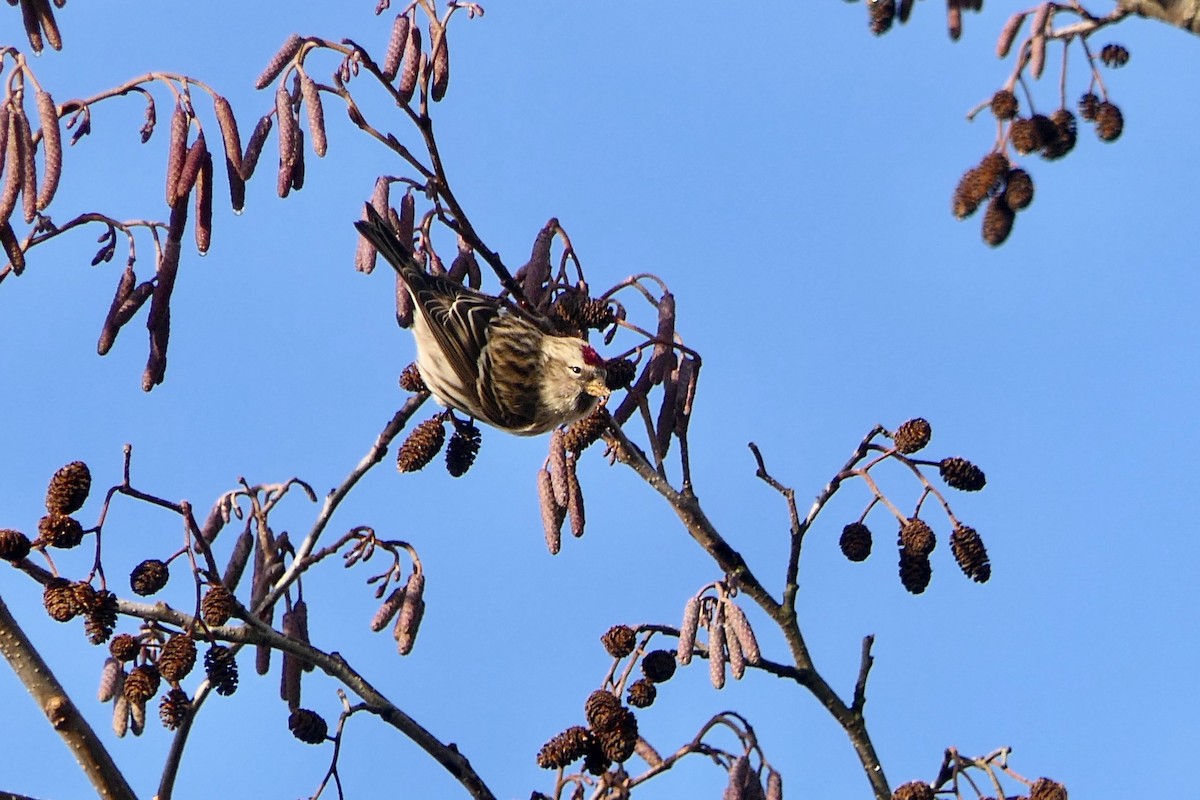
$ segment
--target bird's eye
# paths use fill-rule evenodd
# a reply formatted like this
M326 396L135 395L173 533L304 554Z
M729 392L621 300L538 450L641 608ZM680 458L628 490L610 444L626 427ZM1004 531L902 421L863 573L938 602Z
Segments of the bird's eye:
M573 373L577 375L582 373L582 367L575 365L571 365L570 369Z

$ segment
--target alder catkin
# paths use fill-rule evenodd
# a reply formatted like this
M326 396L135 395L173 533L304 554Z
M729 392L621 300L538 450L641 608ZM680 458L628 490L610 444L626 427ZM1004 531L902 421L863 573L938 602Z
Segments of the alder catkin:
M1008 54L1019 30L1028 12L1019 12L1012 15L1001 30L997 42L996 53L999 58L1005 58Z
M30 123L26 114L22 111L15 116L15 132L18 137L18 143L21 153L20 159L21 171L21 189L23 204L23 218L26 223L30 223L35 219L37 211L37 172L35 150Z
M445 95L448 86L450 71L448 52L448 43L445 26L430 20L430 33L431 45L433 49L431 67L432 77L430 91L430 98L435 102L440 101Z
M719 690L725 686L725 668L727 660L724 620L724 603L718 601L708 627L709 631L708 643L709 657L710 677L713 687Z
M568 465L567 474L567 510L570 523L570 529L573 537L578 538L583 535L585 526L585 508L581 489L575 469L575 462L573 461Z
M680 665L688 665L692 659L696 636L699 624L699 618L701 606L701 597L695 596L687 601L680 630L677 654Z
M761 660L761 652L755 636L747 618L743 610L733 602L729 602L726 607L726 617L729 628L736 638L745 657L746 662L750 664L758 664Z
M294 172L296 168L299 132L296 120L293 114L291 94L281 85L277 90L275 100L279 129L278 133L279 167L277 182L277 193L281 198L286 197L292 187Z
M14 112L8 116L8 121L6 126L5 159L7 170L4 174L3 184L0 188L0 222L8 221L15 207L22 183L21 149L17 132L16 117L19 112Z
M206 149L203 153L199 172L195 182L195 240L198 251L202 254L207 253L211 243L211 234L213 195L213 166L211 154Z
M5 219L0 225L0 244L8 258L13 272L19 276L23 273L25 265L25 257L19 241L9 222Z
M377 251L373 244L364 236L359 235L356 249L355 262L355 269L366 274L373 272L377 261ZM386 218L389 204L390 183L385 176L379 176L376 180L369 205L382 217ZM369 215L365 205L362 214L362 219L367 220Z
M405 585L401 584L393 589L391 593L376 612L370 623L370 629L374 632L380 631L390 623L398 611L403 601L405 594Z
M36 0L35 5L38 19L46 40L53 49L59 52L62 48L62 41L60 32L50 4L49 0Z
M40 23L35 6L32 0L22 0L20 4L24 28L29 39L31 48L35 54L40 54L44 48L44 41L42 35ZM9 4L14 5L10 0Z
M119 279L110 307L103 324L100 339L97 346L98 354L103 356L110 350L114 342L117 331L116 316L123 303L129 298L136 284L136 276L131 265L127 265Z
M412 99L417 83L421 58L421 31L416 25L409 25L408 41L405 47L403 61L398 88L399 102L407 105Z
M214 95L213 104L215 116L222 135L222 141L227 160L232 164L235 170L240 173L242 158L242 145L235 115L229 102L224 96Z
M181 103L177 102L173 111L170 126L170 134L166 175L166 190L165 194L168 205L173 205L177 192L177 184L184 166L185 157L187 153L187 135L189 124L189 118Z
M399 655L408 655L413 647L424 611L423 591L425 586L425 579L423 573L415 572L408 578L393 631Z
M44 91L37 91L36 99L42 136L44 167L42 182L37 192L36 206L39 211L46 208L53 199L61 177L62 153L61 131L56 106L50 94Z
M231 592L235 590L240 580L254 545L254 536L248 529L240 534L222 577L222 584Z
M272 116L268 114L260 118L247 143L245 151L241 159L239 174L244 181L251 178L261 154L262 148L273 126Z
M255 83L255 88L261 90L274 81L298 52L303 42L301 37L293 33L285 41L281 47L272 58L264 70L257 79Z
M559 506L566 506L568 497L566 453L562 429L556 429L552 432L549 442L549 452L547 469L550 474L555 503Z
M565 516L566 509L556 503L552 483L552 478L547 470L540 469L537 476L537 487L540 510L547 544L550 554L555 555L561 550L561 529Z
M390 82L394 80L401 63L408 42L410 21L408 16L400 13L395 19L385 54L381 72L385 79Z
M323 157L327 151L327 139L324 118L323 107L319 91L314 81L306 74L301 74L301 93L307 109L307 116L309 127L311 143L314 153L319 157Z

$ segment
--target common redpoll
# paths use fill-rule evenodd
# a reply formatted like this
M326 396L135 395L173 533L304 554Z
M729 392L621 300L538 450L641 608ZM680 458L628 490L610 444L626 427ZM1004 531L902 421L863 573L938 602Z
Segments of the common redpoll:
M555 334L546 322L504 300L478 292L447 279L427 274L413 259L407 247L372 207L367 205L368 220L355 222L356 227L398 272L412 296L417 311L413 319L418 368L427 387L438 402L495 427L519 435L536 435L587 416L602 398L607 395L605 360L582 338Z

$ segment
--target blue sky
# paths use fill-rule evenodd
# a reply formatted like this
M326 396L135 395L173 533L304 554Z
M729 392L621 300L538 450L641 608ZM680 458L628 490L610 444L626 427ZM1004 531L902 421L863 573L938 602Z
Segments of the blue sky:
M876 554L859 566L841 558L836 537L869 499L863 485L847 484L809 535L801 568L800 619L819 670L846 697L852 689L862 635L877 635L867 720L891 783L934 776L945 746L975 755L1010 744L1017 772L1058 778L1077 796L1165 795L1195 746L1198 546L1189 479L1197 465L1194 218L1196 151L1181 133L1196 128L1195 39L1154 23L1130 21L1093 40L1125 43L1132 60L1104 77L1127 122L1119 142L1104 145L1083 127L1076 150L1060 163L1024 158L1038 193L1001 249L981 244L977 218L958 223L949 212L954 183L993 143L992 121L963 119L1011 70L993 55L1003 8L967 16L963 41L951 45L936 4L920 4L909 26L872 38L863 4L764 4L748 13L708 4L493 3L482 20L455 20L450 91L434 117L452 182L484 238L515 268L549 216L562 220L596 289L648 270L664 278L678 297L680 333L705 358L691 440L696 491L715 524L777 594L785 562L786 508L755 476L747 441L758 442L773 473L807 505L870 428L924 415L934 426L930 457L965 455L988 472L985 492L951 497L955 512L985 537L994 569L988 585L970 584L953 565L941 519L930 590L914 598L898 585L890 522L876 515ZM99 487L120 482L122 444L132 443L134 485L203 508L236 483L305 478L321 493L341 481L404 399L395 378L414 355L410 335L393 324L391 276L353 272L354 220L378 173L397 174L402 165L356 132L329 100L329 155L308 161L306 188L281 202L274 194L272 139L240 217L226 210L220 176L212 250L201 260L188 244L177 285L167 382L147 395L139 387L147 348L140 315L103 359L93 349L122 261L88 267L96 243L84 230L33 250L26 275L0 285L4 419L0 424L0 526L33 529L49 475L71 459L87 460ZM582 717L582 702L609 668L597 638L614 623L678 623L686 598L719 575L649 488L589 450L581 467L589 530L552 559L544 547L533 482L546 444L487 431L477 465L460 481L437 469L402 477L387 462L369 474L333 520L331 536L361 523L415 544L428 571L426 618L413 655L399 658L389 637L366 629L376 603L365 572L329 566L306 579L314 645L341 652L402 708L465 753L500 798L553 787L533 758L544 740ZM169 4L135 3L124 16L76 3L59 12L66 48L31 62L60 103L155 69L199 77L230 97L245 136L273 99L252 83L287 33L353 39L381 54L392 17L374 18L372 3L216 4L189 16ZM684 743L713 713L734 708L749 717L791 796L866 797L867 787L848 741L807 693L758 673L715 693L695 661L639 717L642 733L664 753ZM177 797L198 797L237 781L239 796L308 796L322 778L329 754L288 737L275 674L259 680L246 659L239 693L207 703L189 745ZM165 127L140 146L141 102L122 97L95 109L92 137L68 151L55 220L96 209L121 219L164 216ZM86 781L11 674L1 669L0 788L40 797L85 796ZM392 790L419 797L462 796L444 772L390 728L355 717L341 767L349 797ZM108 709L93 700L104 652L40 611L40 591L17 572L0 570L0 592L98 728L107 731ZM106 531L106 569L118 581L141 558L166 556L182 541L171 516L127 501L115 504ZM107 740L140 795L152 796L170 735L153 725L141 739ZM698 759L645 786L643 797L716 796L724 773ZM316 511L297 496L278 511L276 530L306 531ZM336 717L332 683L310 675L303 704ZM1059 51L1053 47L1047 76L1033 89L1042 106L1053 108ZM784 659L783 641L749 608L767 655ZM883 482L900 504L916 498L898 470ZM58 561L73 578L87 571L90 555L79 550ZM1078 58L1071 60L1069 98L1087 85ZM4 16L9 41L25 46L15 9ZM390 129L415 146L412 129L396 114Z

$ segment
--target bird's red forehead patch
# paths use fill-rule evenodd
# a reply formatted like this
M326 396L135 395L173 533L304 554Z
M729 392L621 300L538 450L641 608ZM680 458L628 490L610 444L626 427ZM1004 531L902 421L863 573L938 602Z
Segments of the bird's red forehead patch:
M591 366L596 367L601 366L605 363L603 358L589 345L584 344L582 348L582 353L585 363Z

